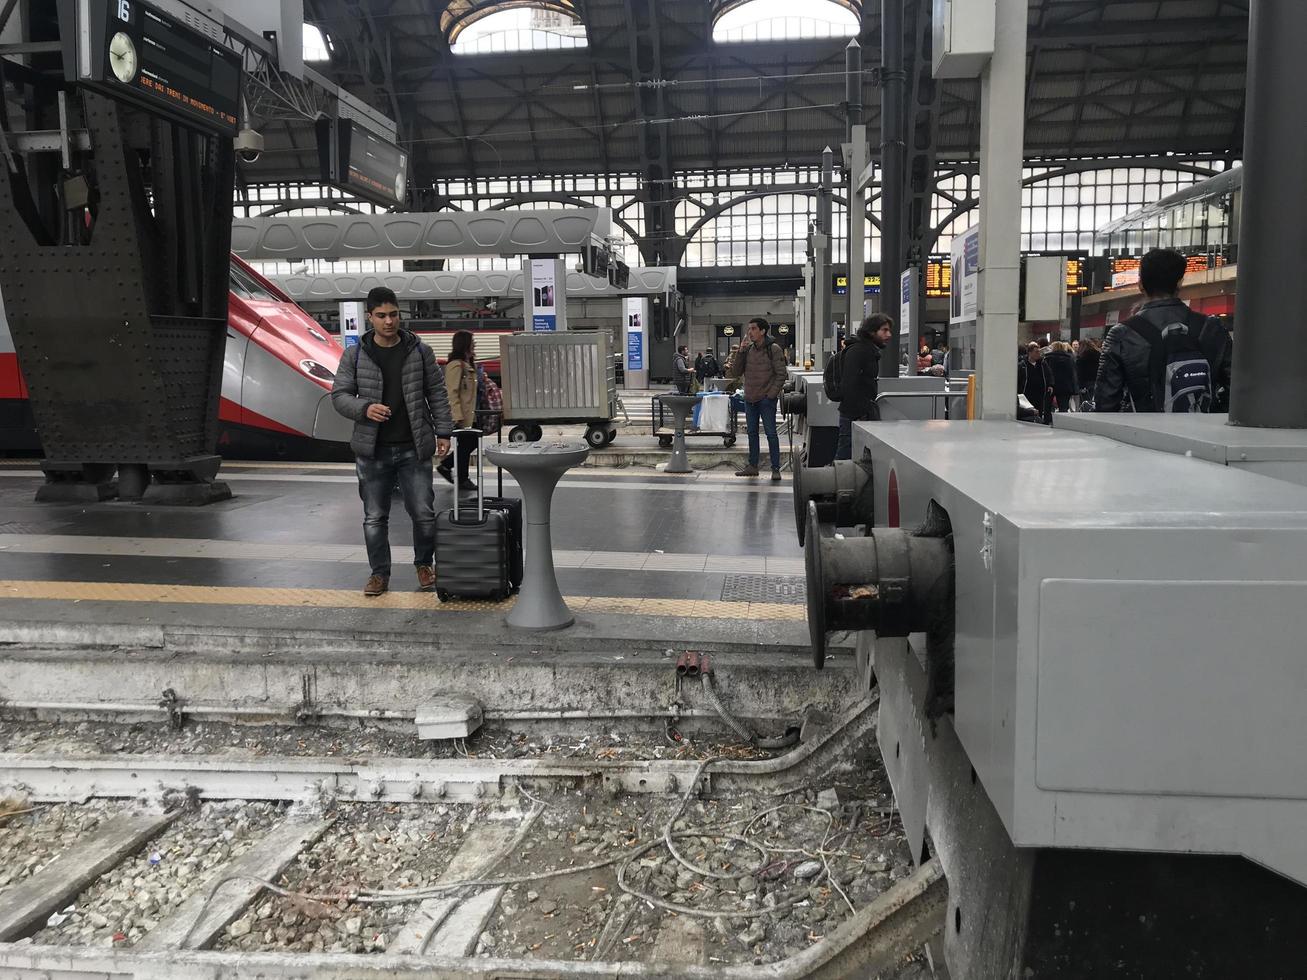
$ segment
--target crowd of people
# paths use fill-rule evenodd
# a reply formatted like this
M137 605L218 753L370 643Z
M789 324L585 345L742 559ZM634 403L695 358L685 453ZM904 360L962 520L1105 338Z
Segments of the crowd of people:
M1055 341L1044 346L1034 341L1018 351L1018 391L1030 403L1031 409L1047 422L1055 412L1090 410L1093 402L1093 391L1101 356L1102 342L1096 338L1067 342Z
M705 388L708 380L723 377L723 367L711 348L707 348L695 358L691 366L688 346L683 345L678 348L673 361L673 378L674 384L680 394L687 394Z

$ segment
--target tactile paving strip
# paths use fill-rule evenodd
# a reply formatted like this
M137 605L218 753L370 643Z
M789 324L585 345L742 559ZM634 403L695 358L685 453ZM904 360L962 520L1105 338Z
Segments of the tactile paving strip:
M738 574L725 575L721 596L723 601L756 603L804 605L806 601L806 579L801 576L777 576Z
M434 613L494 611L505 612L512 608L515 598L500 602L453 600L442 603L435 594L395 590L374 598L364 597L360 591L342 590L168 585L136 583L0 580L0 600L52 600L68 602L92 601L251 606L417 610ZM659 598L567 596L564 600L575 613L742 620L799 621L806 619L806 608L789 604Z

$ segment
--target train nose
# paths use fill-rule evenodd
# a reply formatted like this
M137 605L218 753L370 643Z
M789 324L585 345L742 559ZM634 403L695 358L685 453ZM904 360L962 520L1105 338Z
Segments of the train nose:
M328 393L319 400L313 426L313 439L326 441L348 443L352 433L352 422L336 412L331 402L331 398Z

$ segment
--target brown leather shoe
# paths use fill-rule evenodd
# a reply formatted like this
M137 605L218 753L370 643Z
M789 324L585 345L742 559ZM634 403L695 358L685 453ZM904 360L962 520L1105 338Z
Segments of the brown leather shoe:
M368 597L374 597L379 596L388 591L388 577L373 574L369 578L364 587L363 594Z
M416 565L416 572L419 585L419 591L426 592L430 592L434 590L436 581L436 576L432 565Z

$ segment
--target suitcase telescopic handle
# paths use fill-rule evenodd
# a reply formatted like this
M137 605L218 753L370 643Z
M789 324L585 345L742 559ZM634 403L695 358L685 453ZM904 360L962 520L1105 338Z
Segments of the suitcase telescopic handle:
M476 439L478 443L476 451L477 461L477 516L476 521L479 525L484 521L483 468L483 456L479 444L483 434L482 430L474 428L455 429L453 435L456 441L462 436ZM453 515L455 523L459 521L459 512L460 488L455 486ZM457 456L456 454L454 470L457 479Z

